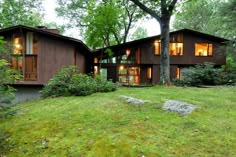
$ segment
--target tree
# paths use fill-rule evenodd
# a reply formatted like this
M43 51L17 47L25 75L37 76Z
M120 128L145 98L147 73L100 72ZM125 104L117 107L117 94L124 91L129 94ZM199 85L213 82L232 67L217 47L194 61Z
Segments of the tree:
M175 7L177 0L162 0L148 1L142 0L144 1L138 0L130 0L134 3L142 9L142 10L150 15L158 21L160 25L161 31L161 52L160 71L160 83L163 84L170 83L170 74L169 55L169 31L170 27L169 25L171 16Z
M11 101L14 97L14 88L8 85L14 83L21 78L21 75L18 74L20 73L15 70L10 68L10 64L4 57L8 58L8 57L10 53L5 47L6 43L3 39L4 38L0 37L0 74L0 110L6 106L4 105L11 102Z
M222 4L222 0L194 0L190 0L183 3L181 3L177 10L174 14L175 18L174 17L173 28L176 29L180 29L187 28L203 32L210 34L219 36L223 36L224 32L223 34L224 29L221 29L222 25L221 20L222 22L220 15L219 16L220 11L219 11Z
M94 24L99 25L99 28L103 28L103 34L96 34L96 36L101 35L100 39L105 40L107 42L102 41L98 42L95 47L104 47L100 44L106 43L106 45L109 45L108 42L109 40L110 45L115 44L125 43L130 33L130 29L134 26L134 23L143 16L143 12L137 12L137 6L132 3L128 0L101 0L103 1L90 0L86 1L82 0L75 0L71 1L63 0L57 0L60 7L56 8L57 15L63 17L70 22L66 27L73 27L80 28L81 35L88 39L90 34L88 30L91 29L94 31L93 28ZM106 31L104 31L109 26L107 25L112 25L112 29L117 28L111 34L113 35L107 35L107 33L110 29L110 28ZM95 21L100 23L98 24L93 22ZM93 23L93 25L90 24Z
M21 25L33 26L40 25L42 22L42 14L40 13L42 1L34 0L1 0L0 3L0 28L2 28L16 25L23 24Z
M83 18L83 22L85 23L89 23L89 24L85 29L85 39L87 44L93 48L103 47L107 47L116 43L120 43L121 41L120 37L118 35L118 31L119 33L121 29L121 25L119 21L120 9L111 1L112 2L100 3L97 7L91 6L88 9L88 15Z
M131 40L135 40L145 38L148 36L147 29L146 29L142 27L138 27L134 32L131 37Z
M231 58L232 57L233 60L236 64L236 27L235 29L236 23L236 10L235 8L236 4L236 0L229 0L224 3L220 9L220 14L222 18L222 25L224 29L225 27L226 33L225 31L225 36L226 36L231 40L227 43L226 50Z

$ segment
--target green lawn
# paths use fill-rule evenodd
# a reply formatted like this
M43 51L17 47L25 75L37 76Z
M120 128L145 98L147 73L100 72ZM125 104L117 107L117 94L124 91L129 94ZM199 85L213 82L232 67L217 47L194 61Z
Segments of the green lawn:
M225 157L231 157L236 156L236 87L196 88L166 87L157 86L148 88L119 88L118 91L110 93L97 93L90 96L82 97L64 97L30 101L17 105L7 112L17 112L14 116L0 120L0 129L2 136L6 138L0 142L1 146L0 155L5 155L8 157L59 157L61 156L78 157L138 157L142 156L149 157L184 157L204 156ZM172 99L185 101L201 107L188 116L183 117L175 113L166 112L161 109L163 102L168 99ZM118 96L125 95L147 100L149 102L140 107L128 104Z

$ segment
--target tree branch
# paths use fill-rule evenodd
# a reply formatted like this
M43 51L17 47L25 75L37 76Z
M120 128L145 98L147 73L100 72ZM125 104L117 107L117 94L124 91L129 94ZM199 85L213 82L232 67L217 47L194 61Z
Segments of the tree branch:
M129 0L131 1L138 6L139 6L139 8L146 12L156 19L159 23L161 23L161 19L159 15L154 11L143 4L138 0Z
M169 13L172 14L174 9L177 2L177 0L174 0L170 3L169 8Z

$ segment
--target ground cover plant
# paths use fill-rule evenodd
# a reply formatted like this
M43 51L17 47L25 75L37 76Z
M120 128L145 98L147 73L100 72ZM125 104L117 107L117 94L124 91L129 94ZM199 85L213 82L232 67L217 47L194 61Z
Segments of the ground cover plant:
M97 93L84 97L79 96L40 99L19 104L10 110L18 113L15 116L0 120L0 130L3 130L8 136L0 143L4 145L4 152L1 147L0 154L9 157L56 156L124 156L129 157L140 156L151 157L164 156L173 157L206 156L213 156L217 157L226 156L236 156L236 99L235 95L236 91L236 87L194 88L155 86L146 88L119 88L117 91L108 93ZM168 112L161 109L164 102L169 99L185 101L200 107L201 108L187 116L181 116L176 113ZM119 96L126 95L148 101L143 105L139 106L128 104Z

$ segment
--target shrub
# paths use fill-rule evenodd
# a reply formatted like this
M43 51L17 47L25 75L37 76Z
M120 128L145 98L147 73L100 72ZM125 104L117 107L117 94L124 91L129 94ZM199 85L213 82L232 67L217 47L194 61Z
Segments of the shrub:
M218 84L236 84L236 63L234 63L232 59L228 58L227 60L227 64L223 66L222 67L219 73L218 82Z
M100 75L97 75L95 79L97 88L97 92L108 92L115 91L117 88L117 84L116 84L109 80L109 81L105 79Z
M174 84L178 86L191 86L208 85L216 85L218 81L219 71L221 70L214 68L214 63L205 63L201 65L195 65L194 67L188 68L188 70L183 71L181 80L178 79L174 81Z
M53 78L49 80L49 83L45 86L41 92L41 96L44 97L53 96L51 97L66 96L70 95L69 90L69 86L72 80L73 75L77 74L79 71L77 67L73 66L69 66L67 67L63 67Z
M71 82L69 85L69 91L70 95L80 96L84 96L89 95L95 92L96 92L96 83L92 77L85 74L77 74L73 75Z
M95 80L93 77L88 75L79 73L79 71L77 67L73 66L69 66L67 67L63 67L49 82L42 90L40 95L44 98L48 97L69 96L73 96L71 95L78 96L84 96L89 95L96 92L110 92L116 90L117 88L116 84L101 78L101 76L97 76Z

